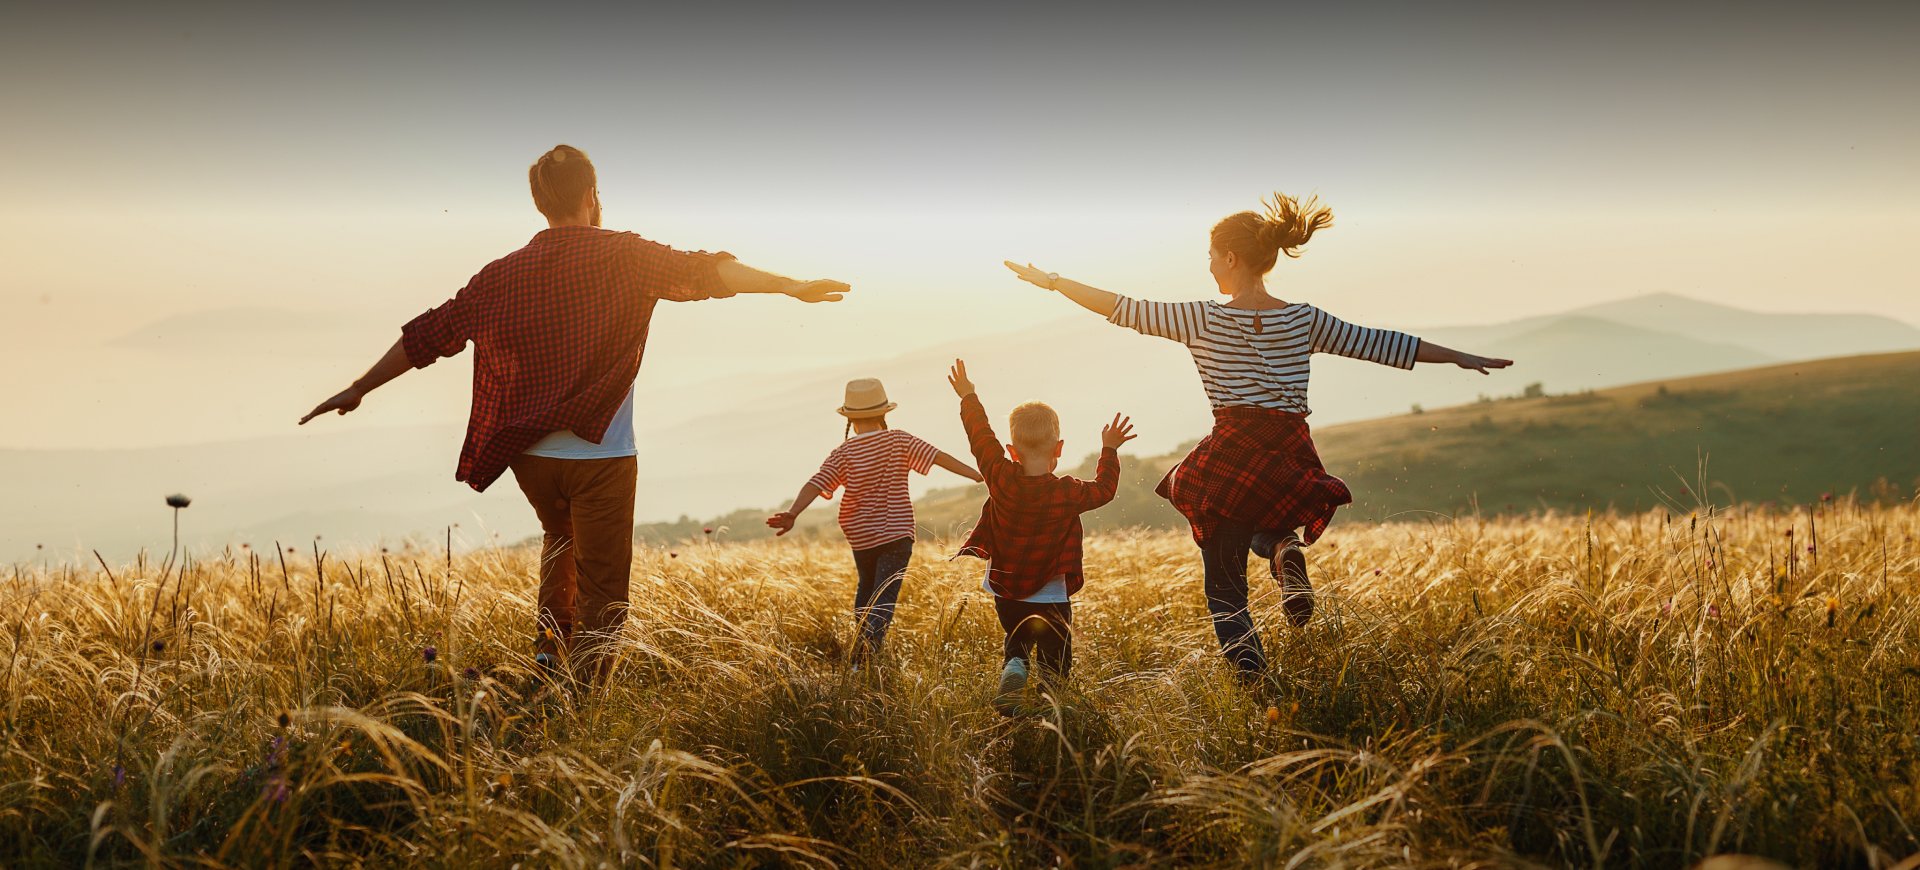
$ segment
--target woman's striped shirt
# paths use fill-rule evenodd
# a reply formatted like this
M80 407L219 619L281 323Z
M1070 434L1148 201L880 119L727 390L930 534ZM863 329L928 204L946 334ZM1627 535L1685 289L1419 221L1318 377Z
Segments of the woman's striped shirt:
M840 487L847 488L838 513L839 523L852 549L861 550L915 536L915 522L907 484L907 471L928 474L939 451L930 444L900 429L884 429L855 435L835 448L809 482L828 498Z
M1121 296L1109 321L1140 332L1181 342L1190 350L1212 407L1251 406L1308 414L1307 393L1311 353L1331 353L1400 368L1412 368L1421 340L1406 333L1351 325L1309 304L1300 303L1259 311L1239 309L1208 301L1172 303L1144 301Z

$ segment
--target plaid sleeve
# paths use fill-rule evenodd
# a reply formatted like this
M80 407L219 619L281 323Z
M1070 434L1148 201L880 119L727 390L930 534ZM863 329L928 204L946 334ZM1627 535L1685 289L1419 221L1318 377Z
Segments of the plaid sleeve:
M986 480L990 493L1002 487L1010 461L1003 458L1000 445L976 392L961 399L961 419L969 441L970 451L976 461L978 470Z
M823 497L830 498L835 491L846 484L846 471L843 451L836 449L829 456L815 475L807 482L822 493Z
M1116 496L1119 479L1120 466L1116 448L1103 447L1097 465L1095 481L1077 481L1075 507L1080 512L1094 510L1110 502Z
M902 447L907 466L912 471L923 475L929 473L939 452L933 445L915 436L903 432Z
M470 286L448 301L417 316L402 327L402 345L410 364L415 368L424 368L440 358L458 354L472 338L474 306Z
M1137 300L1119 295L1114 311L1108 318L1111 323L1132 329L1146 335L1165 338L1186 344L1192 343L1205 331L1205 302L1168 303Z
M1413 369L1421 340L1406 333L1383 329L1354 326L1315 307L1311 313L1310 344L1312 352L1330 353L1403 369Z
M629 233L629 255L642 292L649 296L668 301L691 301L734 296L721 279L717 269L718 263L735 258L729 253L683 252Z

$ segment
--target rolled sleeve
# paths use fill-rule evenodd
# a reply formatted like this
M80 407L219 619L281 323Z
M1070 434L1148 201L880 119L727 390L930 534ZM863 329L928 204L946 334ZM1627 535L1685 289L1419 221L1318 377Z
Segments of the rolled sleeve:
M718 272L719 263L734 259L729 253L685 252L631 234L629 252L641 292L649 296L668 301L693 301L728 297L735 294L726 287Z
M440 358L452 356L463 350L471 336L466 302L459 296L419 315L402 327L402 344L410 365L416 368L424 368Z

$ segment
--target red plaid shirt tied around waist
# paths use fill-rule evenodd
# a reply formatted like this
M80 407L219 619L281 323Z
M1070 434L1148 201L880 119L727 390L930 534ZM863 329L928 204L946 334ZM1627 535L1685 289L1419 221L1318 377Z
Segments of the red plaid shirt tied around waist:
M958 554L989 560L988 581L996 596L1018 600L1035 594L1054 577L1064 576L1069 595L1077 592L1083 585L1081 513L1098 508L1113 499L1119 482L1119 460L1114 448L1102 449L1094 482L1050 474L1029 476L1004 453L977 395L969 395L961 401L961 416L977 466L985 480L989 495L979 521Z
M1195 540L1204 547L1222 519L1248 523L1260 529L1292 531L1300 528L1302 542L1311 543L1323 533L1338 507L1352 502L1351 492L1343 481L1327 473L1319 458L1304 415L1261 407L1231 406L1215 409L1215 427L1162 480L1155 492L1170 501L1191 523Z
M455 477L482 491L503 474L513 459L550 432L567 429L587 441L600 442L639 370L653 310L659 300L687 301L729 296L714 266L730 255L681 252L630 233L585 226L566 226L541 231L526 246L486 266L451 300L418 316L403 327L402 342L410 363L417 368L460 352L471 341L475 348L471 414Z

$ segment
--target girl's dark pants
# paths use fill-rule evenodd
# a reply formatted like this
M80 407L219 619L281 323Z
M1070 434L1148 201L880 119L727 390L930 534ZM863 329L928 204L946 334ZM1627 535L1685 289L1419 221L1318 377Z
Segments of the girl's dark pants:
M1070 602L1048 603L1025 602L996 596L994 598L997 616L1006 636L1003 648L1004 661L1022 658L1061 677L1069 671L1072 659L1071 630L1072 612Z
M853 550L859 580L854 603L857 631L853 659L857 662L878 651L892 619L901 585L912 556L914 540L909 536L870 548Z
M1204 587L1215 632L1224 653L1243 678L1257 677L1266 671L1267 663L1248 605L1247 565L1249 551L1269 560L1287 537L1285 532L1258 529L1248 524L1229 520L1221 522L1202 551L1204 568Z

